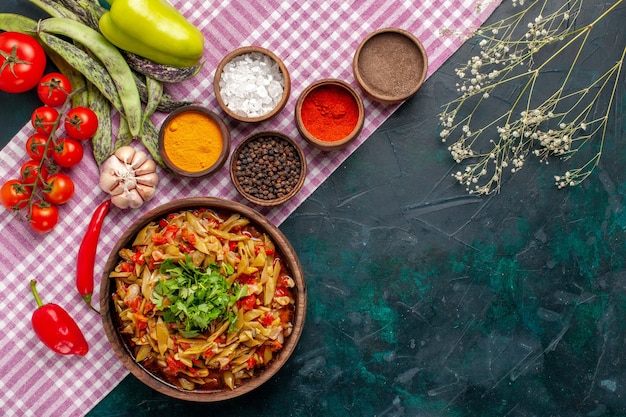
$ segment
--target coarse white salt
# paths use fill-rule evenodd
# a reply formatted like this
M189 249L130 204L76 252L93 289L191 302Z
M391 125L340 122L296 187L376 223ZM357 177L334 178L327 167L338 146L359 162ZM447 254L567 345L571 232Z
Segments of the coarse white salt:
M279 103L284 91L284 77L277 62L270 57L260 52L254 52L236 56L224 66L219 82L221 98L225 105L234 113L241 116L252 118L263 116L272 111Z

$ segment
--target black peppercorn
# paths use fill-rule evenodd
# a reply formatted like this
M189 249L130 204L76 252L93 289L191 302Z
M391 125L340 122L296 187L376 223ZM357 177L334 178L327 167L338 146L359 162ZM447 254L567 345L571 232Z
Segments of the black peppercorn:
M233 172L235 178L244 193L256 199L268 201L284 197L293 191L299 184L303 161L300 160L300 155L291 142L279 136L269 135L257 136L240 147L238 152L234 155Z

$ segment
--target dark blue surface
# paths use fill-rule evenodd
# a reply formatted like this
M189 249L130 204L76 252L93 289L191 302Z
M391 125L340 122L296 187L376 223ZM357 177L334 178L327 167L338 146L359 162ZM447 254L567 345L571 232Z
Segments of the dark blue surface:
M600 166L583 186L558 191L552 177L565 169L558 161L546 166L530 160L519 174L507 178L501 194L483 198L468 196L449 174L455 168L444 145L439 140L438 113L442 104L454 97L454 68L476 53L470 42L424 84L418 95L406 103L351 156L281 227L299 254L307 281L309 302L305 330L294 356L272 382L238 400L222 404L196 404L170 399L143 386L131 375L91 412L90 416L218 415L245 416L626 416L626 354L622 348L626 339L625 198L626 183L624 141L626 97L622 73ZM574 77L582 83L599 74L596 67L625 46L624 5L594 31L593 51L584 59ZM2 97L1 140L6 141L21 127L35 104L29 97ZM585 14L594 15L612 3L588 2ZM495 13L501 16L511 11L508 3ZM10 0L9 8L25 2Z

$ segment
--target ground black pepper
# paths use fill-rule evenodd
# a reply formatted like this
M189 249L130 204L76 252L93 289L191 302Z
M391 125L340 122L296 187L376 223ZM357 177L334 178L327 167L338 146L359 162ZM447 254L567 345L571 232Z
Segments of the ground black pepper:
M302 164L298 152L290 142L278 136L259 136L244 145L235 157L234 175L244 192L255 198L262 200L274 200L288 195L298 184L301 176Z
M377 94L390 97L401 97L411 93L415 87L421 83L422 77L426 64L418 46L410 39L402 34L393 32L387 33L383 32L377 34L368 40L361 49L358 64L358 68L364 83Z

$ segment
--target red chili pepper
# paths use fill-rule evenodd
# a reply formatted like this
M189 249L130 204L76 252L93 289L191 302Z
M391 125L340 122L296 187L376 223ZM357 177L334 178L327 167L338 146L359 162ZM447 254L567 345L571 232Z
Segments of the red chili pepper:
M56 304L50 303L44 305L36 289L36 280L31 280L30 285L33 295L39 308L33 312L31 320L33 329L38 337L47 347L60 354L68 355L73 354L84 356L88 351L88 345L83 334L77 324L73 319L63 308Z
M110 209L111 200L107 199L97 207L92 217L87 230L84 236L78 251L77 260L76 282L77 290L84 300L91 308L95 310L91 305L91 300L94 288L94 269L96 253L99 237L103 221Z

